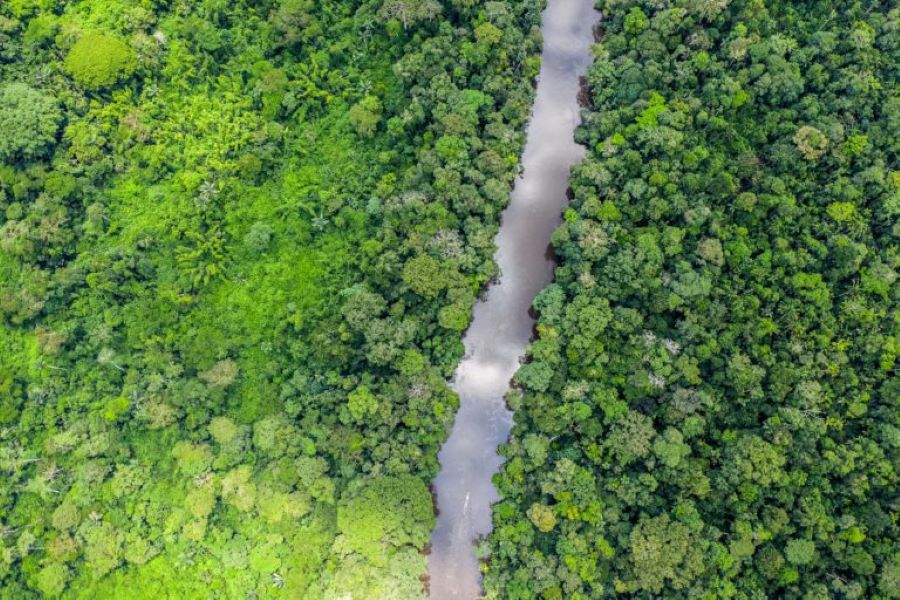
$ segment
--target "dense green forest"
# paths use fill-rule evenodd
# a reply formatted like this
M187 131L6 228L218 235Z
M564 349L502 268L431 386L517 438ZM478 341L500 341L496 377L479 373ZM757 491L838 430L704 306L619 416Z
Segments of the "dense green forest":
M555 282L535 299L539 333L517 378L521 389L509 397L517 422L498 484L504 500L495 506L486 583L488 598L873 598L900 598L898 463L900 456L900 394L896 358L900 343L900 244L900 9L886 1L662 0L607 0L599 3L606 18L588 81L590 106L578 135L589 154L572 174L573 202L553 240L560 261Z
M429 485L457 400L445 383L462 353L461 337L478 291L494 274L492 242L517 166L538 63L541 0L5 0L0 3L0 598L351 598L412 598L421 594L425 547L434 519Z
M0 5L0 600L39 598L413 598L421 596L434 509L428 486L459 401L446 384L460 358L473 303L496 273L493 242L517 167L539 66L541 0L1 0ZM587 105L578 136L588 155L572 174L572 203L554 237L557 280L536 298L537 336L508 400L517 420L497 485L503 499L494 508L495 530L482 547L487 598L900 599L900 382L896 360L900 338L900 7L875 0L599 0L605 19L584 94Z

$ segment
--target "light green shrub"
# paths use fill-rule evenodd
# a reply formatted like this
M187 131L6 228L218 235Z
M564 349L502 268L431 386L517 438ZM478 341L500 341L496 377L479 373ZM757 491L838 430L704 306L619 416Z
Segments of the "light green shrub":
M87 90L96 90L110 86L130 76L137 67L135 53L125 42L117 38L94 32L84 33L71 49L65 59L66 69L79 85Z

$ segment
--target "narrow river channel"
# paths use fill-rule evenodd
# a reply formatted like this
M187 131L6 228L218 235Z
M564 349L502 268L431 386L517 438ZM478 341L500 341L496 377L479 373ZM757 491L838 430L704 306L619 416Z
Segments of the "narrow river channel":
M473 321L464 339L466 353L456 372L452 385L462 401L451 433L439 455L441 470L434 482L440 516L432 536L429 560L430 597L439 600L450 598L473 600L479 596L481 575L473 541L491 531L491 504L500 499L491 481L503 461L497 453L498 445L507 441L513 419L503 399L531 337L534 323L528 311L535 295L551 281L553 265L547 254L551 233L559 223L566 198L569 170L583 155L585 149L574 143L574 130L580 121L578 104L579 80L590 64L590 48L599 14L593 9L593 0L550 0L542 21L543 42L542 64L523 157L523 174L516 182L496 240L498 249L495 258L501 269L500 280L474 308Z

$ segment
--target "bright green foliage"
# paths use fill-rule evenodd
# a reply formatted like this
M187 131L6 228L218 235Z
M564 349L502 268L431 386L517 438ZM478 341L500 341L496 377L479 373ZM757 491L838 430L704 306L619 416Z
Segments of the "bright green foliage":
M539 0L495 4L321 0L162 2L120 0L0 1L0 90L5 90L0 137L0 534L0 597L29 600L42 594L76 598L412 598L423 593L424 549L434 519L427 483L436 475L438 446L447 434L458 401L445 383L463 352L460 338L478 288L495 274L492 239L516 169L537 67ZM354 528L351 507L362 516L361 530Z
M813 562L815 558L815 545L813 541L796 539L788 541L785 548L785 555L789 563L796 565L807 565Z
M215 490L209 485L204 485L188 492L185 501L186 507L193 516L197 518L203 518L208 516L212 511L216 502Z
M529 519L537 529L545 533L553 530L557 523L556 516L552 508L541 504L535 503L528 510L527 514Z
M179 441L172 449L171 454L175 459L179 469L187 475L197 475L207 470L213 457L208 447L203 444L195 444L185 441Z
M368 387L364 386L359 386L348 395L347 407L354 420L359 421L365 420L367 416L373 415L378 410L378 400Z
M0 148L0 161L8 161L18 158L29 159L42 156L55 142L62 115L57 102L52 96L21 83L10 83L0 87Z
M394 598L401 599L414 598L422 596L421 582L416 578L426 570L426 559L422 554L408 548L392 554L385 565L375 565L356 554L349 555L342 562L325 594L325 598Z
M104 418L110 421L115 421L128 410L130 404L127 398L121 396L117 396L108 400L103 414Z
M115 526L108 522L102 521L100 522L87 522L83 524L79 533L84 540L84 558L94 577L99 578L109 572L120 564L122 559L122 537L116 530Z
M443 327L459 331L466 329L469 323L471 313L468 303L460 303L452 304L442 307L438 314L438 322Z
M251 511L254 507L256 501L257 489L256 484L251 481L252 471L249 465L242 465L237 468L229 472L223 477L221 482L222 496L225 501L240 511L245 513Z
M551 383L554 374L551 366L542 362L532 362L521 368L516 374L515 378L517 382L531 389L543 391L548 389Z
M211 420L208 428L211 435L215 441L222 445L230 444L238 433L238 429L233 420L227 417L216 417Z
M417 478L410 476L396 477L381 477L363 485L362 489L340 504L337 513L337 525L344 538L341 544L345 551L356 552L374 564L384 564L395 550L408 544L421 548L428 540L433 519L431 495L427 487Z
M135 53L122 39L95 32L88 32L81 35L69 51L65 60L66 69L80 86L90 91L108 87L123 79L130 77L137 65Z
M900 305L900 201L900 89L897 76L900 12L893 4L805 2L624 0L600 2L604 29L587 78L590 103L576 136L588 152L569 180L574 198L552 240L559 260L555 281L533 303L540 316L528 363L518 371L515 425L497 485L503 499L495 508L485 583L488 598L692 598L881 599L898 597L897 451L900 387L895 373ZM542 513L551 506L557 523L539 534Z
M349 118L352 125L359 135L365 137L371 137L375 132L377 126L381 118L382 110L382 105L378 98L373 96L367 96L351 107L349 113Z
M429 256L423 255L412 258L404 265L403 274L403 281L411 290L427 299L434 299L446 286L446 281L440 262Z
M81 522L79 511L77 507L69 501L65 501L58 506L53 512L51 522L54 528L63 531L73 528Z
M65 588L69 578L69 572L64 564L53 562L39 571L36 577L38 590L47 597L52 598L59 596Z

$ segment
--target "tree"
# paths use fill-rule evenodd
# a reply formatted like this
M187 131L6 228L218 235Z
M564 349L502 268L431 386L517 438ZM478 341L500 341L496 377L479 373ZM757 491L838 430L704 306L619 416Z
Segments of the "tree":
M0 478L0 596L21 599L57 593L81 598L244 596L413 598L420 595L433 508L427 485L438 469L437 452L459 401L444 382L464 351L460 339L478 288L494 274L492 238L516 171L538 63L540 12L531 4L473 0L340 3L294 0L255 2L31 2L0 3L0 88L20 80L56 102L53 126L22 134L32 145L0 160ZM26 109L44 106L29 99L0 130L0 146Z
M704 569L704 555L705 543L695 538L692 532L682 523L670 520L667 514L641 521L632 531L629 537L630 557L633 568L632 574L635 579L634 591L643 590L658 594L667 585L676 590L685 589Z
M101 577L118 566L122 559L122 538L111 523L105 521L98 523L85 523L80 530L85 540L84 554L88 565L96 577Z
M662 435L657 436L653 444L653 452L660 460L662 464L670 468L678 467L682 462L690 453L690 446L684 443L682 433L671 426L664 431Z
M344 538L343 545L350 551L357 552L375 564L385 564L396 549L406 545L422 548L428 540L433 519L431 496L426 486L416 477L408 475L397 477L380 477L363 484L357 492L343 498L338 506L337 519L338 527Z
M552 508L535 502L527 511L527 515L529 519L534 525L539 530L546 533L552 531L556 525L556 515Z
M793 138L795 144L803 157L808 160L814 160L820 157L828 147L829 143L828 139L820 130L806 124L798 129Z
M900 567L900 553L894 552L890 558L883 564L881 575L879 579L878 586L879 590L888 598L896 598L900 597Z
M123 41L118 38L95 32L83 33L69 51L65 59L66 69L79 85L89 91L105 88L131 76L137 67L135 52Z
M213 459L213 455L208 446L204 444L193 444L185 440L182 440L175 444L171 451L171 455L176 459L179 469L188 476L195 476L209 469Z
M232 384L238 376L239 369L235 361L228 359L224 359L217 362L209 369L198 374L198 377L204 381L212 388L225 388Z
M554 373L552 366L543 361L533 360L522 367L515 373L515 381L526 388L537 391L546 391L550 386Z
M438 314L438 321L441 326L448 329L459 331L465 330L468 326L471 314L471 309L468 303L461 302L448 305L441 308Z
M0 139L0 161L9 161L19 158L30 159L43 156L56 143L56 135L62 118L62 114L56 99L52 96L21 83L9 83L0 87L0 130L4 131Z
M645 13L638 7L633 7L624 20L624 31L632 35L636 35L648 27L649 21Z
M323 33L321 24L315 16L316 12L314 0L281 0L277 8L273 10L269 18L278 36L278 45L289 47L294 45L303 40L311 40L321 37Z
M379 17L384 20L397 19L405 29L420 22L432 19L441 13L442 9L440 4L434 0L385 0L378 12Z
M248 512L253 509L256 502L257 488L255 484L251 481L252 473L252 468L248 465L241 465L226 474L222 479L222 499L242 512Z
M239 431L233 420L228 417L221 416L212 418L209 424L208 429L214 440L221 445L227 445L233 441L237 435Z
M210 485L202 485L189 491L185 498L185 504L188 510L195 518L200 519L207 517L212 512L216 502L216 494L214 488Z
M376 412L378 408L378 401L375 395L371 392L367 386L362 385L353 390L348 396L347 405L349 411L354 420L358 421L362 421Z
M604 444L623 466L648 455L653 447L652 441L656 434L652 421L649 417L633 410L629 410L622 419L615 422Z
M244 243L250 253L254 256L260 256L268 249L274 231L272 227L266 223L262 222L255 222L248 233L244 238Z
M80 515L77 507L69 501L65 501L56 508L52 514L51 522L53 527L61 531L65 531L74 527L80 523Z
M800 566L810 564L815 559L815 543L809 540L798 539L794 539L787 542L785 549L785 555L788 561L792 564Z
M350 123L358 134L365 138L369 138L373 136L380 121L383 108L380 100L376 97L371 95L365 97L350 108L349 115Z
M447 281L439 262L427 255L419 255L407 261L404 267L402 277L404 282L411 290L427 299L433 299L443 290L447 287Z
M58 562L52 562L39 571L36 577L37 588L47 597L57 597L62 593L69 579L69 572L65 565Z

